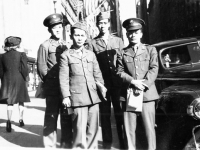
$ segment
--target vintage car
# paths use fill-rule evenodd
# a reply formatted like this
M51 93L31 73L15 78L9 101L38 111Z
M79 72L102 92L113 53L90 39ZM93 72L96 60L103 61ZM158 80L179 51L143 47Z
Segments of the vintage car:
M172 40L154 44L158 51L159 71L158 77L156 81L156 84L160 97L157 103L156 110L156 125L157 147L158 150L194 150L200 148L200 82L200 44L198 40L198 36L193 38L188 38Z

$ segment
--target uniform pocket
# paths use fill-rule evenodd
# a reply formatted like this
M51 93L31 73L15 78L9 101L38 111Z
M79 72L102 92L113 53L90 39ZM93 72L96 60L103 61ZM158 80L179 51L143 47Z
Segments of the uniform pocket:
M149 55L142 55L139 60L140 60L140 65L142 70L144 71L148 71L149 69L149 63L150 59Z
M134 61L133 57L127 56L125 58L124 56L125 63L133 63Z
M87 58L87 67L90 72L94 71L93 70L93 62L92 58Z
M70 71L72 74L79 74L82 68L82 66L79 60L75 59L69 61Z
M81 88L76 86L77 87L71 87L70 90L71 94L81 94L81 90L83 90Z

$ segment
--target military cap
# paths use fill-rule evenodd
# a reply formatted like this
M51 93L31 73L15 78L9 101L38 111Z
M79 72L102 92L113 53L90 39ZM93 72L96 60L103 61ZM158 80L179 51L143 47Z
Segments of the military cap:
M73 29L77 28L83 30L87 33L87 25L83 22L78 22L74 24L71 28Z
M63 16L60 14L53 14L49 15L49 16L45 18L43 22L44 26L49 27L56 24L61 23L63 23Z
M131 18L126 20L125 20L122 25L127 31L131 30L135 30L140 29L145 25L145 23L142 19L138 18Z
M97 16L97 21L100 21L106 19L110 19L110 11L106 11L108 12L100 12Z
M6 38L4 42L5 47L11 47L19 45L21 42L21 38L19 37L10 36Z

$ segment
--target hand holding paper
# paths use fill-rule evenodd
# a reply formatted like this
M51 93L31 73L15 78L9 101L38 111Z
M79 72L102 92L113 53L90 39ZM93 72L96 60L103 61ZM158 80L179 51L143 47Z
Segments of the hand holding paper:
M132 80L131 83L133 85L140 90L142 90L142 91L146 89L147 88L148 90L148 86L142 81L146 81L144 79L142 80Z

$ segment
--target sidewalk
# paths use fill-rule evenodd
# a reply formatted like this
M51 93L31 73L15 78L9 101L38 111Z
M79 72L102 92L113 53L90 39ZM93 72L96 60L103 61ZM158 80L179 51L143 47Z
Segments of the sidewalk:
M7 105L3 104L0 104L0 115L1 113L0 122L0 148L6 149L15 148L44 148L42 141L42 133L44 120L45 106L45 99L41 99L35 98L34 99L35 91L29 92L29 94L31 99L31 103L25 103L24 120L25 126L23 127L19 127L19 122L18 105L14 105L13 113L12 118L12 129L11 133L7 133L6 131L7 111ZM113 123L112 124L114 141L112 149L119 149L119 143L117 140L117 136L115 123ZM57 146L59 149L60 141L60 116L58 120L57 139ZM99 149L103 148L102 147L101 127L100 129L99 140ZM112 116L112 122L115 120Z

